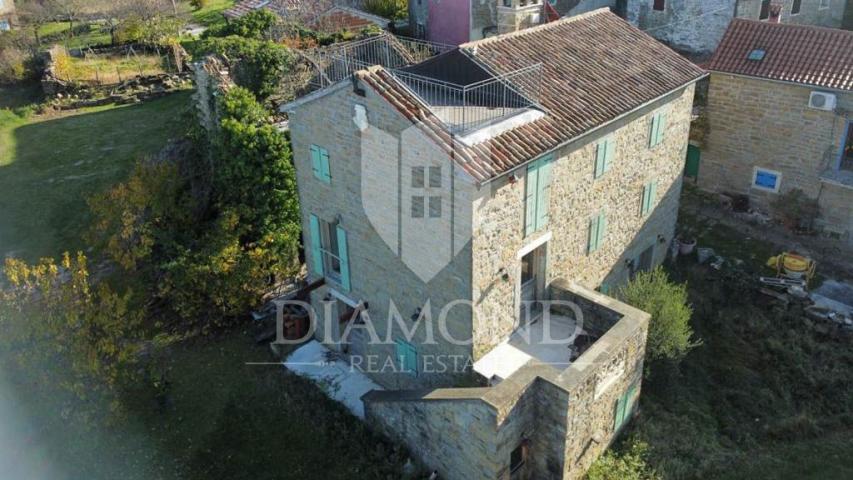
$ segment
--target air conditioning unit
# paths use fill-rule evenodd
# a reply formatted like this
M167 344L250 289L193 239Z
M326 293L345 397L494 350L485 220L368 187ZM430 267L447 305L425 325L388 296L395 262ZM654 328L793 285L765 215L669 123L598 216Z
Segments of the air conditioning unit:
M810 93L809 103L809 107L815 109L827 111L831 111L834 110L837 104L837 99L835 94L823 92L814 91Z

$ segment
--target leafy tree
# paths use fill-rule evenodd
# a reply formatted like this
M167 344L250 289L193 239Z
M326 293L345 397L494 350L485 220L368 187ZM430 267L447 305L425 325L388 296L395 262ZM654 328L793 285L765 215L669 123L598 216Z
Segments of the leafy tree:
M217 148L216 172L214 176L214 187L220 204L234 210L245 224L246 233L250 241L257 241L269 235L281 236L275 245L288 245L297 239L299 220L295 173L291 160L290 148L283 135L267 121L267 113L247 89L233 88L221 100L220 114L222 118Z
M686 284L673 284L662 268L658 267L651 271L638 273L634 279L619 290L618 296L627 303L651 315L646 356L650 359L680 359L699 343L691 340L693 333L690 323L692 310L688 303Z
M261 41L233 35L222 38L211 38L203 41L199 49L202 54L219 54L237 62L234 74L234 79L237 84L248 89L260 99L265 99L277 92L284 77L293 67L296 59L287 47L268 41Z
M164 243L163 233L169 229L171 224L186 224L192 221L191 215L181 197L185 185L179 174L176 164L164 162L145 161L138 163L127 181L117 184L108 190L89 199L89 205L94 217L88 240L127 271L134 271L144 262L149 259L157 243Z
M126 366L135 362L142 347L141 339L143 313L131 306L131 290L119 295L105 283L92 284L87 257L79 252L74 258L66 252L58 264L52 259L43 259L34 266L10 257L5 261L5 276L9 288L0 291L0 345L20 363L25 364L41 361L56 364L70 363L71 378L64 380L65 386L83 399L94 390L110 392L133 372Z
M632 439L623 452L607 451L592 465L587 473L587 480L661 480L660 475L646 463L649 448L646 443Z

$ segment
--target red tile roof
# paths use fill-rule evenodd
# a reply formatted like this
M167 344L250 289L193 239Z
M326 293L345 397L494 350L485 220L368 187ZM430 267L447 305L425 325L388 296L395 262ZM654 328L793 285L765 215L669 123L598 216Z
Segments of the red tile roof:
M354 9L341 6L335 6L317 16L310 24L311 28L324 32L331 33L343 30L359 30L373 25L382 28L386 28L391 20Z
M478 181L484 182L553 150L566 142L703 76L704 71L652 38L605 9L596 11L513 33L461 45L461 50L500 75L540 63L544 66L540 102L546 113L545 117L505 132L480 144L468 146L457 143L453 153L462 168ZM358 73L357 77L368 83L410 120L420 122L421 128L450 152L453 139L439 119L388 72L378 67Z
M849 31L810 26L771 23L739 19L735 19L731 23L720 45L707 66L708 70L731 73L842 90L853 90L853 32ZM748 60L749 54L755 50L764 50L765 54L763 60Z

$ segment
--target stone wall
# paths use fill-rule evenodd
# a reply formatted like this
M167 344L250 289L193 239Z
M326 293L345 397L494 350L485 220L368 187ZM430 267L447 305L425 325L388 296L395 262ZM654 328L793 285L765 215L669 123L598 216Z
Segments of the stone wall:
M634 25L677 50L699 53L709 53L715 50L734 15L736 0L667 0L663 11L654 11L652 0L628 0L626 8L626 19Z
M707 109L708 131L702 153L698 182L701 188L713 191L749 195L752 204L768 211L771 200L778 194L752 188L754 169L760 167L781 173L780 194L795 188L801 189L811 198L820 198L825 205L844 204L842 187L828 187L822 176L836 165L845 133L845 112L853 111L853 93L836 92L839 108L835 113L808 108L809 94L817 88L714 72L711 76ZM843 223L845 215L839 214L833 206L820 220L831 229L844 232L851 230L853 223ZM853 189L847 188L847 204L853 203ZM823 191L829 196L823 200Z
M497 13L498 5L502 0L471 0L471 30L469 40L472 41L478 40L497 33L498 15Z
M5 0L0 7L0 21L5 21L9 23L10 28L16 28L18 25L18 19L15 5L14 0Z
M608 447L618 433L615 423L615 402L633 385L640 385L648 323L648 315L612 299L574 284L558 280L553 286L573 298L582 297L599 308L609 310L617 323L573 364L563 371L532 361L497 386L486 388L396 392L372 392L363 397L368 422L383 433L402 442L430 469L436 469L442 478L450 480L492 479L510 480L510 453L525 441L529 445L528 456L522 470L512 475L512 479L580 479L594 460Z
M519 252L547 238L546 282L559 278L569 278L589 288L596 288L603 284L618 285L628 278L627 262L634 261L647 248L653 248L653 264L660 263L665 257L668 244L674 236L688 136L694 89L692 85L560 149L556 154L552 172L550 216L549 226L524 238L525 189L524 170L519 170L520 180L511 184L505 177L491 182L484 197L474 206L473 263L473 295L476 307L474 319L474 354L477 359L508 336L517 326L521 269ZM599 139L611 136L616 140L616 155L612 167L601 178L593 179L596 146ZM608 233L603 246L597 252L587 255L589 225L592 217L602 210L607 214ZM649 149L650 122L652 114L666 110L668 118L663 143ZM643 218L640 213L644 184L657 180L657 197L652 213Z
M773 0L773 4L782 4L780 23L786 23L821 26L832 28L841 28L847 0L830 0L827 8L820 8L821 0L801 0L801 11L797 14L791 14L794 0ZM758 20L761 7L761 0L739 0L737 17Z

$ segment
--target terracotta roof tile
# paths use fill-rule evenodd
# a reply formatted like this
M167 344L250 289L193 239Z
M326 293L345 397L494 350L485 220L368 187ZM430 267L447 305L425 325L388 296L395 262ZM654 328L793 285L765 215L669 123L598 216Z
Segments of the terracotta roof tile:
M707 66L708 70L731 73L842 90L853 90L853 32L849 31L810 26L771 23L739 19L734 19L730 25L720 45ZM764 50L764 58L760 60L749 60L750 53L756 50Z
M461 45L461 49L477 61L501 75L540 63L544 66L540 102L547 115L531 123L510 130L482 143L470 146L455 142L455 157L465 171L478 181L484 182L551 151L566 142L703 76L705 72L673 51L605 9L592 12L510 34ZM356 75L374 88L410 120L422 123L421 127L449 152L454 141L441 121L390 73L378 66Z

